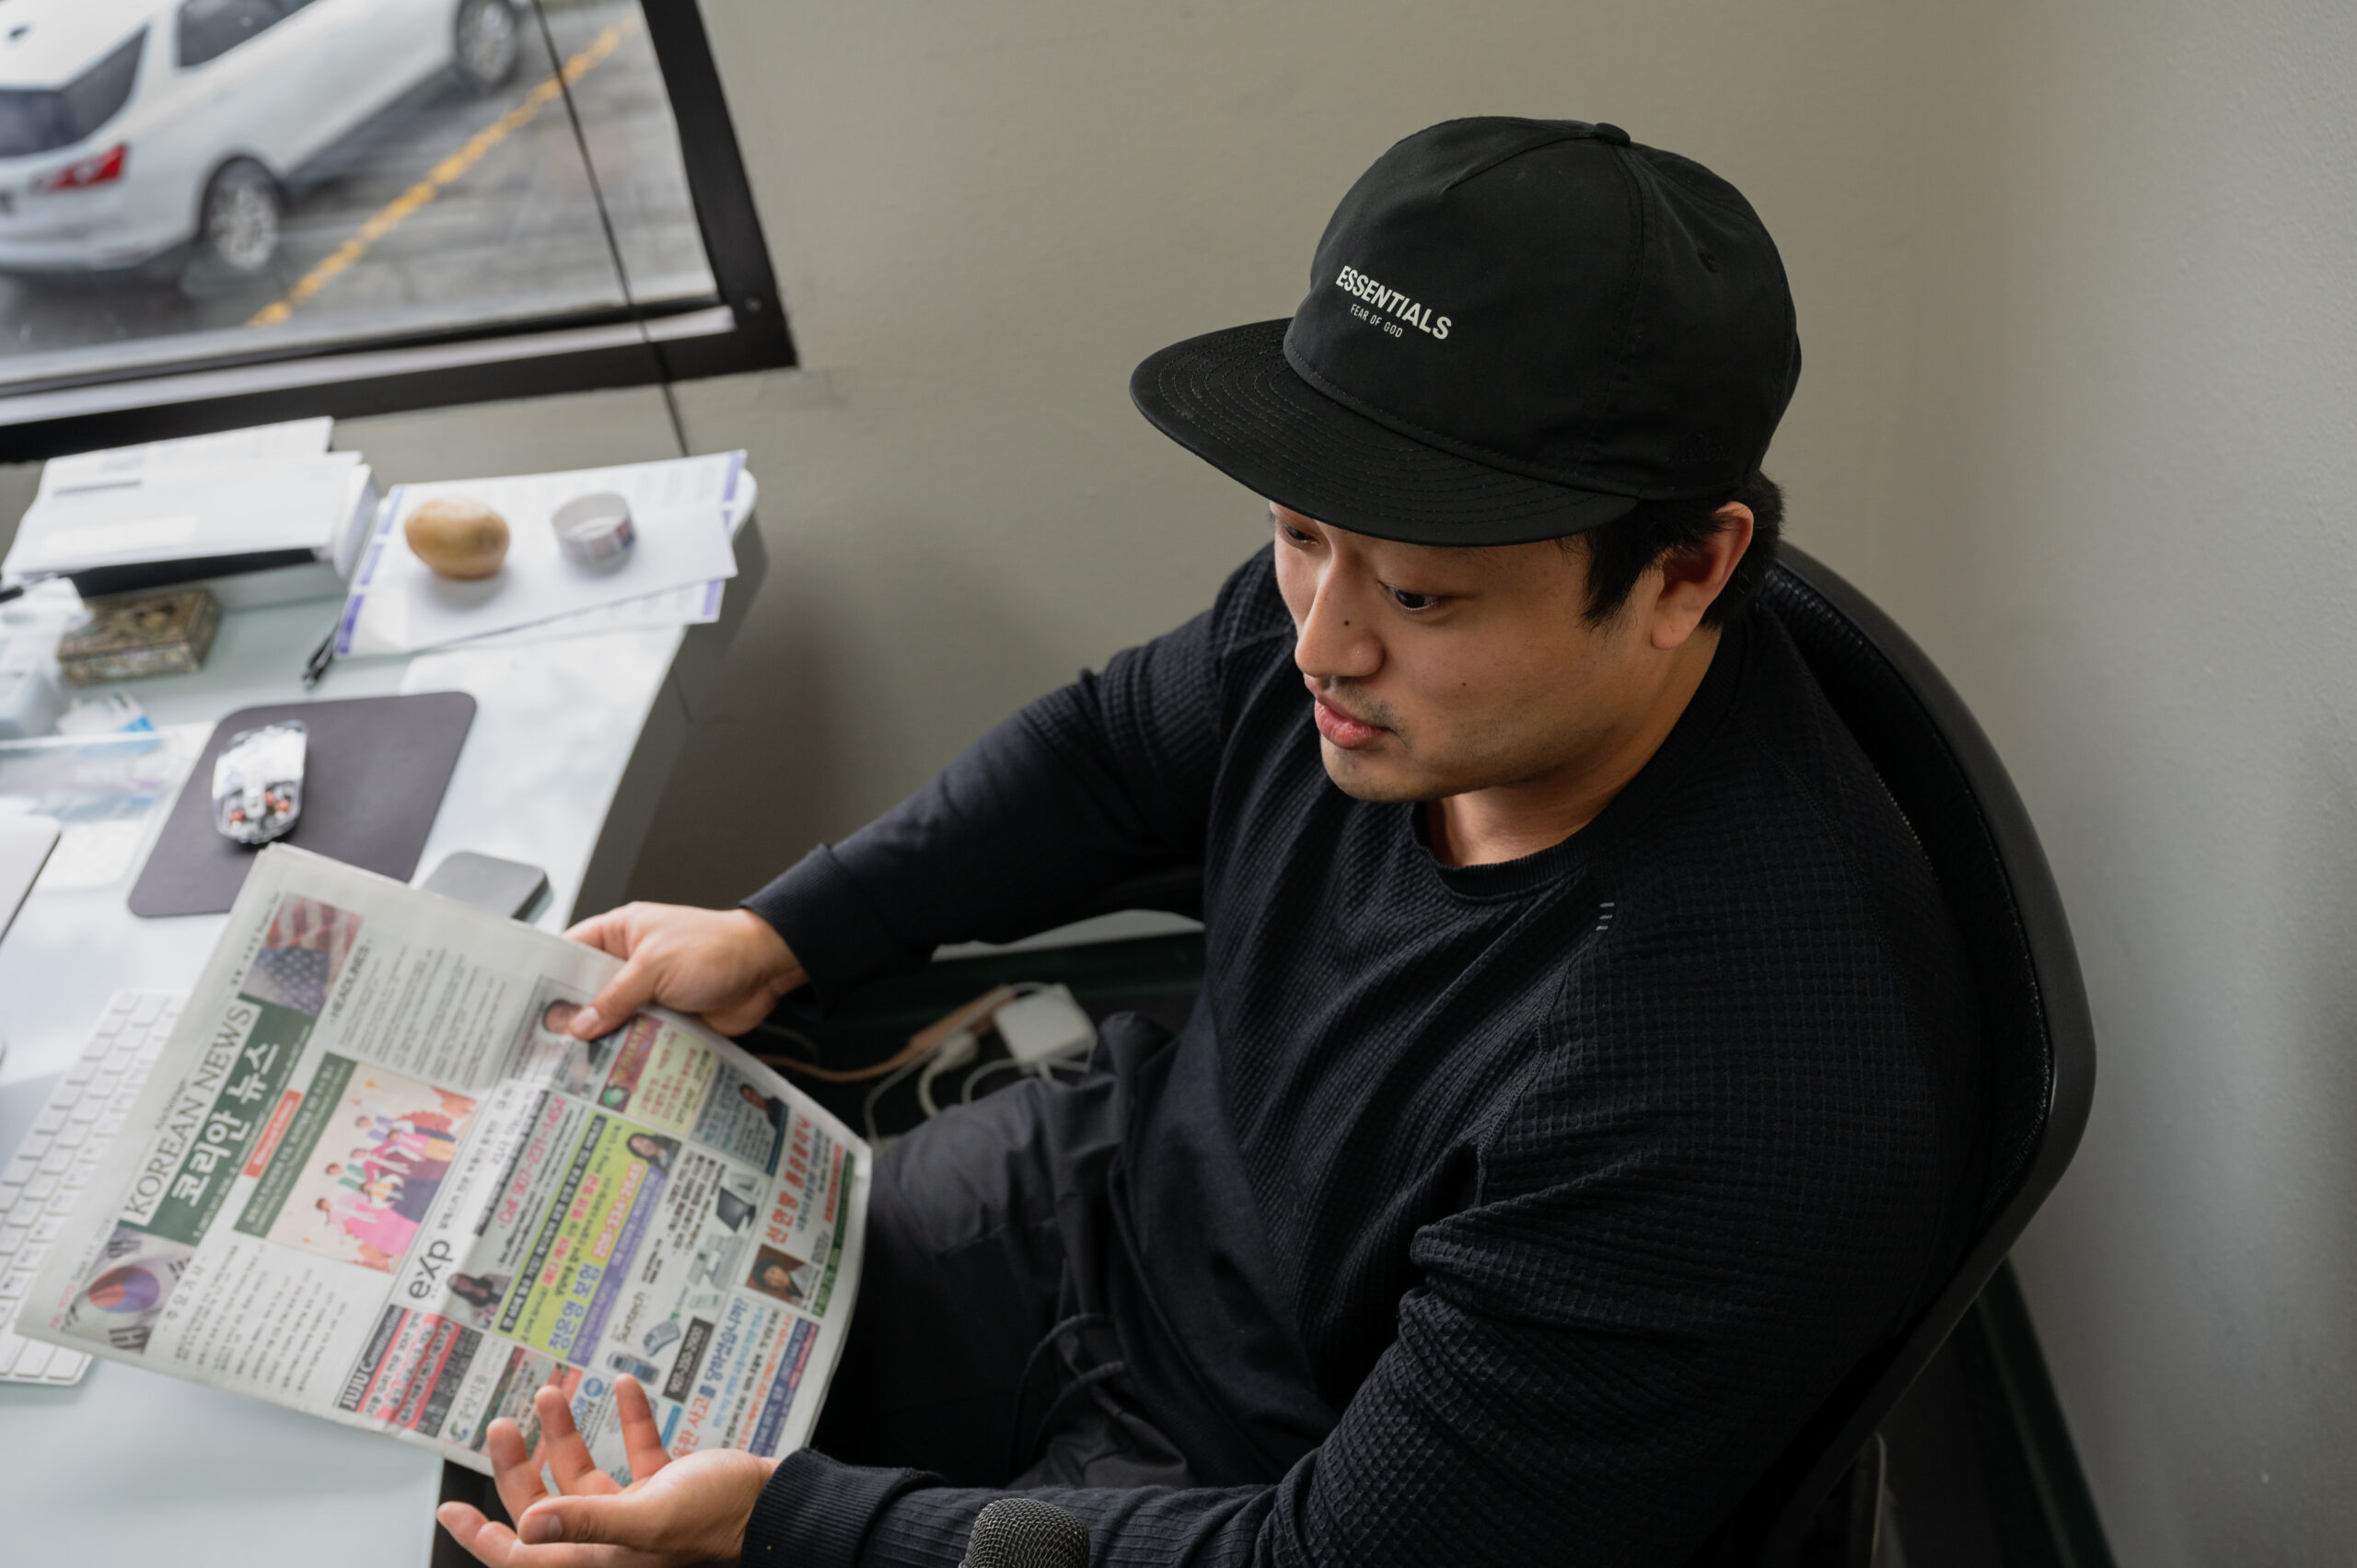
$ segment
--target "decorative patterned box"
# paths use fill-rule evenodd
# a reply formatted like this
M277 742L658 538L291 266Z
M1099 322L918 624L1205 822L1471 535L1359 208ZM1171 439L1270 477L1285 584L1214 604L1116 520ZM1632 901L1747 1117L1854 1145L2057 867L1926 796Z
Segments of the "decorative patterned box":
M62 636L56 653L64 679L72 686L193 671L202 668L219 621L219 609L212 594L202 587L89 600L90 622Z

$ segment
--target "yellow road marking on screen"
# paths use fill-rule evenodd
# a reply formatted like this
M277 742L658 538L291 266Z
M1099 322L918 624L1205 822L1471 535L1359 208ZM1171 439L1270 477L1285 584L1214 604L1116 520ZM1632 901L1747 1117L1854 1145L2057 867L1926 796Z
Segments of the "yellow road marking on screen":
M522 100L433 168L425 177L373 215L337 249L297 281L285 295L256 313L246 325L264 328L287 320L295 309L317 296L335 278L362 258L376 243L470 172L482 158L563 95L563 85L575 84L606 60L621 41L642 25L640 15L634 15L605 29L595 41L566 62L560 72L541 81Z

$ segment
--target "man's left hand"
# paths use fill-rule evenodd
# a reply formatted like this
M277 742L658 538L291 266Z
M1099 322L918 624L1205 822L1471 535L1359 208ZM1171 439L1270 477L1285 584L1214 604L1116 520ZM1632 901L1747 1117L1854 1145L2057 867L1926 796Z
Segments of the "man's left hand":
M625 1376L616 1382L617 1410L633 1483L623 1488L595 1466L560 1391L544 1387L534 1401L544 1440L540 1451L528 1451L514 1422L494 1421L487 1436L497 1488L517 1528L494 1523L467 1504L445 1504L436 1516L457 1541L491 1568L679 1568L685 1564L734 1562L740 1557L747 1521L776 1462L735 1450L702 1450L674 1461L665 1450L646 1394L634 1378ZM554 1494L543 1485L542 1460L559 1485Z

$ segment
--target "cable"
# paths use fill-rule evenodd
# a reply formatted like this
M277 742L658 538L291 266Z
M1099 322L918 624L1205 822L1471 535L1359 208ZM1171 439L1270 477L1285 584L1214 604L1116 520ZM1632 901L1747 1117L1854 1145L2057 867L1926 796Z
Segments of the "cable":
M997 1010L1010 1000L1050 989L1045 982L1022 981L1000 984L911 1036L906 1045L886 1060L855 1069L824 1068L806 1060L763 1051L761 1058L784 1070L832 1084L873 1083L863 1099L862 1119L869 1141L880 1147L884 1142L875 1121L876 1109L883 1095L915 1073L921 1073L915 1091L921 1110L927 1120L938 1115L942 1108L935 1099L932 1086L940 1076L972 1063L979 1051L978 1030L989 1028ZM1085 1052L1027 1062L1003 1057L978 1066L962 1086L960 1103L972 1104L975 1083L994 1071L1011 1067L1045 1078L1069 1066L1086 1070ZM750 1032L776 1035L817 1055L821 1048L802 1032L764 1020Z
M781 1052L764 1051L755 1052L764 1061L782 1070L830 1084L865 1083L925 1059L935 1047L914 1040L887 1059L860 1067L842 1069L824 1067L807 1060ZM795 1042L816 1054L821 1053L818 1044L801 1032L764 1022L752 1032L775 1034Z
M626 307L655 366L657 384L674 435L680 457L692 455L673 389L666 355L653 335L630 283L629 274L567 76L563 59L558 51L542 0L529 0L554 74Z
M1035 1062L1023 1062L1011 1057L997 1058L979 1065L963 1084L959 1098L960 1104L974 1104L977 1085L994 1074L1002 1071L1012 1070L1044 1079L1070 1070L1075 1076L1085 1076L1087 1067L1086 1057L1076 1054L1073 1056L1042 1059Z
M753 1030L748 1032L774 1034L803 1048L814 1055L820 1053L820 1048L815 1040L800 1031L766 1020L755 1026Z
M1019 1071L1028 1065L1010 1058L998 1058L979 1066L969 1076L962 1086L960 1097L960 1104L970 1105L974 1102L976 1085L998 1071L1012 1068Z
M965 1065L973 1060L979 1049L977 1038L970 1029L959 1029L941 1043L918 1078L917 1098L923 1115L929 1120L939 1115L941 1109L934 1098L933 1085L941 1074Z
M875 1112L877 1101L882 1095L917 1071L923 1063L923 1058L904 1064L895 1072L877 1082L865 1098L863 1104L863 1124L871 1145L880 1149L887 1142L876 1126Z

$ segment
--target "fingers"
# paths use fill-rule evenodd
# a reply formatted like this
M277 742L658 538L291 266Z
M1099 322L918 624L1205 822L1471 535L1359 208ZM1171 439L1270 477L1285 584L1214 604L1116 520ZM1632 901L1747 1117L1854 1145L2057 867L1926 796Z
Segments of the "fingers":
M588 1040L608 1033L653 1000L658 984L655 965L644 957L632 960L599 991L590 1005L575 1014L567 1028L575 1038Z
M455 1502L443 1504L436 1511L436 1518L460 1547L491 1568L520 1568L531 1561L512 1529L490 1520L470 1505Z
M618 1556L612 1548L587 1545L526 1545L511 1528L487 1519L472 1506L453 1502L437 1509L437 1519L461 1547L490 1568L617 1568L617 1564L649 1562L634 1554Z
M566 1397L552 1386L540 1389L535 1398L535 1409L541 1424L546 1461L561 1490L567 1494L609 1493L619 1490L614 1481L598 1469L574 1422ZM523 1514L511 1511L520 1525Z
M513 1534L494 1526L478 1509L461 1503L452 1502L442 1504L436 1511L436 1518L461 1548L487 1564L504 1565L508 1558L508 1550L514 1539ZM493 1532L507 1537L504 1541L497 1539Z
M644 965L629 963L634 944L630 905L575 924L565 934L568 938L626 960L626 967L588 1006L577 1011L565 1028L575 1038L592 1040L612 1029L609 1019L626 1017L646 1001L654 989L651 978L633 971L644 970ZM633 998L622 989L627 982L640 993Z
M546 1494L539 1463L525 1444L519 1427L511 1420L501 1418L493 1421L487 1433L487 1449L494 1468L494 1484L511 1518L517 1517Z
M617 1408L626 1458L633 1482L644 1481L669 1461L647 1394L633 1376L624 1375L617 1380Z
M618 958L627 958L629 953L629 936L625 906L575 923L563 934L567 939L599 949Z
M512 1532L462 1504L447 1504L437 1516L458 1542L492 1568L657 1568L669 1563L736 1560L741 1555L749 1518L775 1469L775 1462L736 1451L712 1449L699 1452L617 1494L545 1496L519 1516Z
M619 1547L651 1551L676 1551L681 1543L672 1538L675 1509L670 1499L644 1492L600 1496L571 1496L545 1499L517 1521L517 1533L528 1549L562 1542L580 1547Z
M678 906L634 904L575 926L567 935L626 961L587 1007L576 1012L567 1028L575 1038L591 1039L611 1031L639 1009L656 1002L704 1016L729 1033L742 1032L765 1016L777 998L807 979L791 950L773 927L749 911L718 912Z

